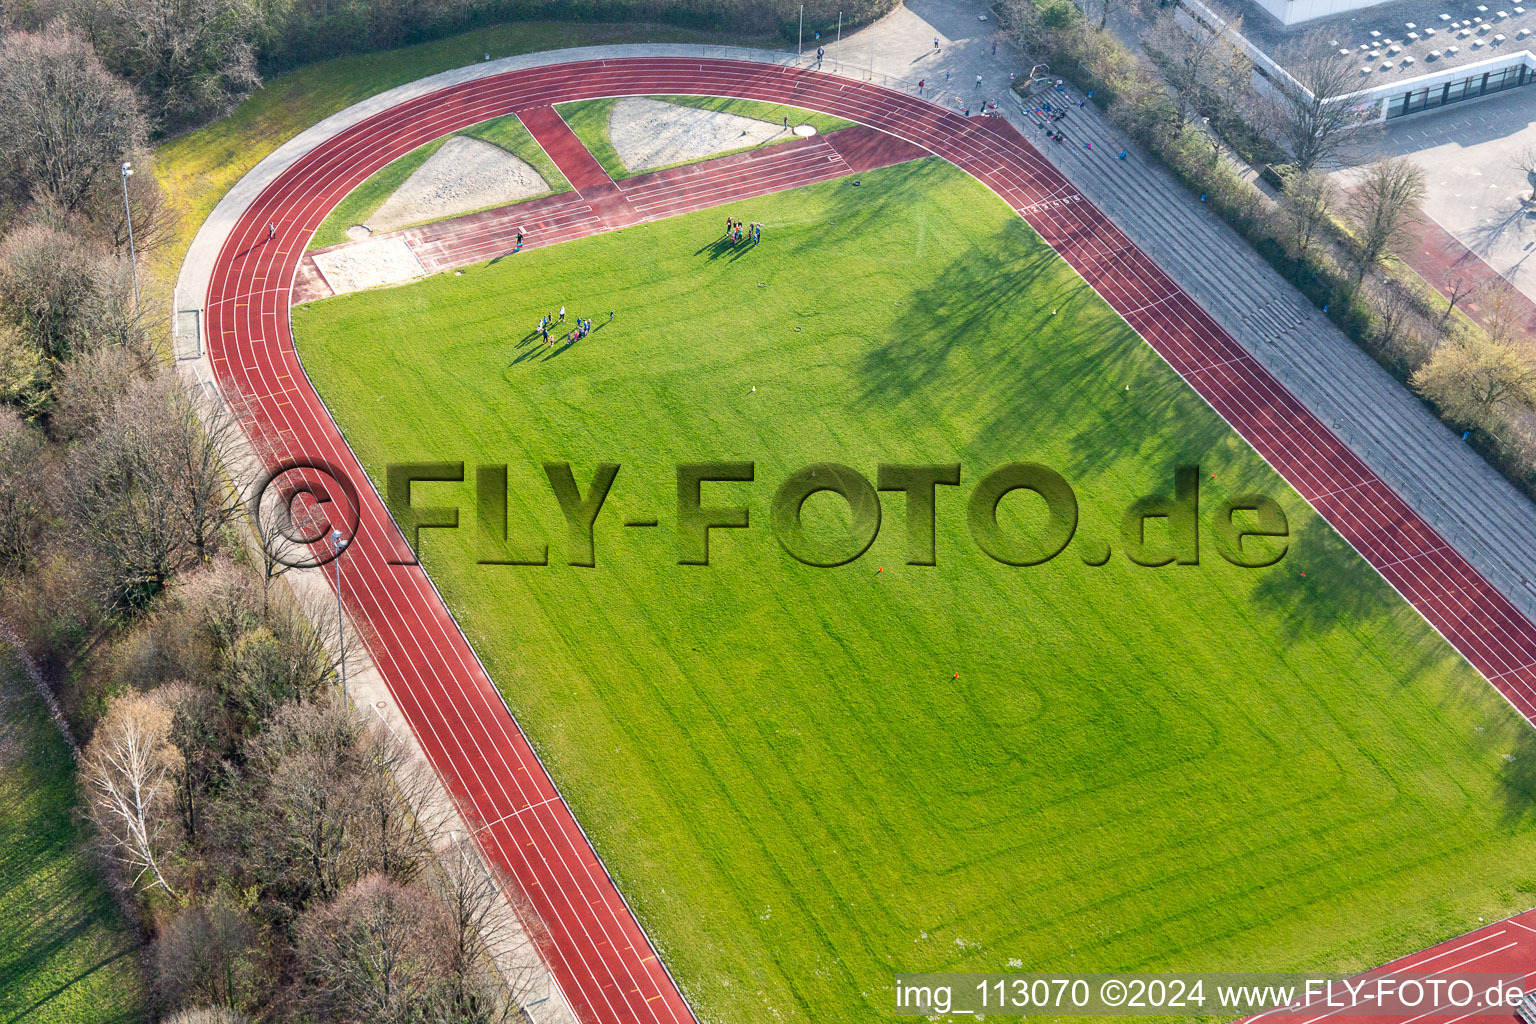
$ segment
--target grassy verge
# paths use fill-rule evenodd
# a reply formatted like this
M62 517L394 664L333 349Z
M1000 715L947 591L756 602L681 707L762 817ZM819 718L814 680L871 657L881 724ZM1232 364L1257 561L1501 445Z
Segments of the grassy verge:
M609 130L610 116L619 98L603 98L557 105L557 109L568 125L613 179L618 180L661 169L656 167L633 171L627 167L612 144ZM803 123L814 125L820 133L850 126L853 122L836 117L789 106L758 101L719 97L655 96L657 100L747 117L773 124L782 124L786 117L791 126ZM727 152L738 152L775 145L797 137L786 131L783 136ZM682 166L725 154L712 154L708 157L682 161L664 166Z
M309 245L311 251L347 241L346 229L351 226L365 223L393 193L449 139L457 135L472 137L498 146L532 166L551 187L548 191L520 200L525 201L569 190L570 186L557 167L515 115L506 115L480 124L429 143L381 168L345 197L320 225ZM477 211L464 211L457 216Z
M144 1021L145 999L137 957L137 938L118 912L89 852L87 829L80 820L74 768L69 752L9 649L0 646L0 871L6 881L0 887L0 1020L36 1024Z
M931 159L737 204L736 215L767 225L758 248L723 246L714 210L572 242L410 285L313 303L293 316L303 362L379 487L388 462L465 460L468 483L417 483L417 506L459 506L464 529L422 531L425 564L704 1019L851 1022L888 1015L892 970L1295 970L1356 971L1530 905L1536 883L1536 740L1528 726L997 198L955 168ZM962 486L937 488L936 566L910 566L906 500L883 495L884 524L866 555L839 569L813 569L788 557L770 520L772 494L795 469L829 460L875 478L879 463L962 463ZM1202 517L1246 491L1274 496L1290 518L1289 552L1271 569L1238 569L1216 556L1205 517L1200 564L1149 569L1127 561L1120 516L1137 497L1171 493L1175 466L1199 465ZM985 557L967 527L966 503L982 476L1015 459L1047 464L1072 482L1080 511L1076 540L1048 565L1015 569ZM748 507L749 528L713 531L709 566L678 565L676 465L713 459L754 461L755 482L704 484L703 505ZM541 462L570 459L584 497L598 462L622 465L595 527L596 567L580 569ZM476 530L475 465L508 465L508 552ZM560 304L603 325L585 341L550 352L529 335L539 315ZM803 507L811 538L833 539L849 526L841 499L818 493ZM999 506L1007 535L1039 528L1039 505L1021 493ZM534 553L548 543L548 566L478 563ZM655 531L621 524L659 518Z
M161 144L156 150L155 172L168 197L176 227L170 240L154 261L155 285L169 294L183 258L198 228L233 184L283 142L322 119L372 95L426 76L481 61L486 52L496 57L585 45L650 42L725 43L776 47L783 43L775 38L744 38L662 25L525 22L479 29L443 40L372 54L341 58L304 67L270 81L226 118Z

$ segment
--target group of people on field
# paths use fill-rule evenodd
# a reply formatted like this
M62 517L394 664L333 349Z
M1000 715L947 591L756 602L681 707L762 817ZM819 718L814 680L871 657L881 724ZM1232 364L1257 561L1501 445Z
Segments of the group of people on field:
M760 222L753 222L745 225L742 220L727 215L725 237L734 245L740 244L745 239L754 247L761 241L762 226Z
M551 348L555 348L563 341L566 345L573 344L591 334L594 329L592 319L576 317L572 328L563 334L559 332L560 325L566 324L567 314L566 307L562 304L556 313L551 313L541 318L534 333L541 336L543 343ZM612 322L617 312L611 310L608 322Z

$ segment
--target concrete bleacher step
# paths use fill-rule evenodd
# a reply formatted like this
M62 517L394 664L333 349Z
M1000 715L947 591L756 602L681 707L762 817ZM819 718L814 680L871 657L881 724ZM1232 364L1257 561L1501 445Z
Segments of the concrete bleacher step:
M1123 162L1115 155L1129 145L1093 109L1073 107L1065 121L1055 123L1073 141L1057 145L1035 128L1036 118L1022 119L1022 134L1226 329L1418 511L1459 548L1527 614L1536 613L1536 583L1523 571L1518 553L1536 544L1536 509L1431 414L1403 385L1391 378L1209 210L1201 207L1182 184L1135 152Z

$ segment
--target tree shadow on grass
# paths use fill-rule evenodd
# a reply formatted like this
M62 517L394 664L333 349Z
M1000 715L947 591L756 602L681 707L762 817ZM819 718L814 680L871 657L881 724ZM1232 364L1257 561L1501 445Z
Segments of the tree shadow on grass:
M1536 733L1527 728L1519 728L1513 738L1510 750L1503 752L1498 779L1498 792L1503 801L1501 819L1506 826L1514 828L1525 824L1536 815Z
M889 340L867 351L854 368L863 386L857 402L866 407L886 407L937 388L981 418L977 437L1022 461L1046 461L1076 486L1083 479L1133 469L1157 481L1158 493L1169 491L1174 466L1200 463L1226 445L1230 429L1079 276L1058 274L1058 256L1021 224L1010 224L953 259L931 282L906 300ZM1235 591L1267 612L1277 640L1285 646L1348 625L1363 625L1401 611L1401 603L1380 581L1355 578L1325 587L1299 585L1300 559L1354 567L1369 574L1321 517L1308 514L1292 537L1287 558L1255 584ZM980 338L994 353L968 380L955 378L962 349L977 347ZM1218 559L1202 507L1202 557ZM994 253L1016 251L1021 244L1030 248L999 271ZM1117 519L1123 508L1109 503L1104 508ZM998 332L1009 332L1002 346L991 344Z
M1044 440L1067 460L1051 466L1070 478L1095 472L1124 457L1126 439L1146 437L1146 445L1166 447L1167 439L1147 426L1176 420L1175 404L1194 399L1175 376L1154 384L1137 372L1130 380L1137 388L1132 402L1123 387L1145 353L1135 351L1144 344L1076 274L1062 274L1057 255L1020 222L1001 228L993 238L965 251L906 301L889 340L865 353L855 369L864 385L859 401L868 407L882 406L920 395L930 388L953 385L958 349L995 348L998 354L965 386L991 443L1013 449L1022 460L1040 451ZM1212 417L1210 428L1179 439L1180 446L1211 445L1219 438L1219 422ZM1028 249L1000 272L991 254L1000 248L1017 250L1022 245ZM1081 402L1082 389L1098 389L1103 401ZM1019 317L1019 306L1033 307L1026 320ZM994 344L1001 332L1005 345Z
M1298 530L1293 516L1286 556L1274 566L1250 571L1263 573L1250 591L1251 602L1266 612L1266 622L1272 622L1288 642L1317 637L1341 628L1366 626L1402 611L1403 601L1347 544L1320 516L1309 511ZM1328 566L1346 569L1351 576L1346 580L1326 579L1320 574ZM1400 679L1411 679L1418 673L1405 666L1396 670ZM1420 667L1428 667L1423 659L1437 657L1436 652L1424 652Z

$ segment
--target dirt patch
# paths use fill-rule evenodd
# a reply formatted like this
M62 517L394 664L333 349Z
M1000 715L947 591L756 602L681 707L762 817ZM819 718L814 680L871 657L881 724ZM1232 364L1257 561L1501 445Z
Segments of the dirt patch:
M550 191L550 186L535 169L523 160L492 144L466 136L458 136L447 141L391 195L369 219L366 226L371 232L379 232L513 202Z
M613 147L628 170L641 171L705 158L726 152L791 137L793 131L780 125L727 113L677 105L644 98L624 98L615 104L610 114L609 135Z
M313 261L334 292L338 294L407 281L425 275L425 270L403 238L396 237L362 242L315 255Z

